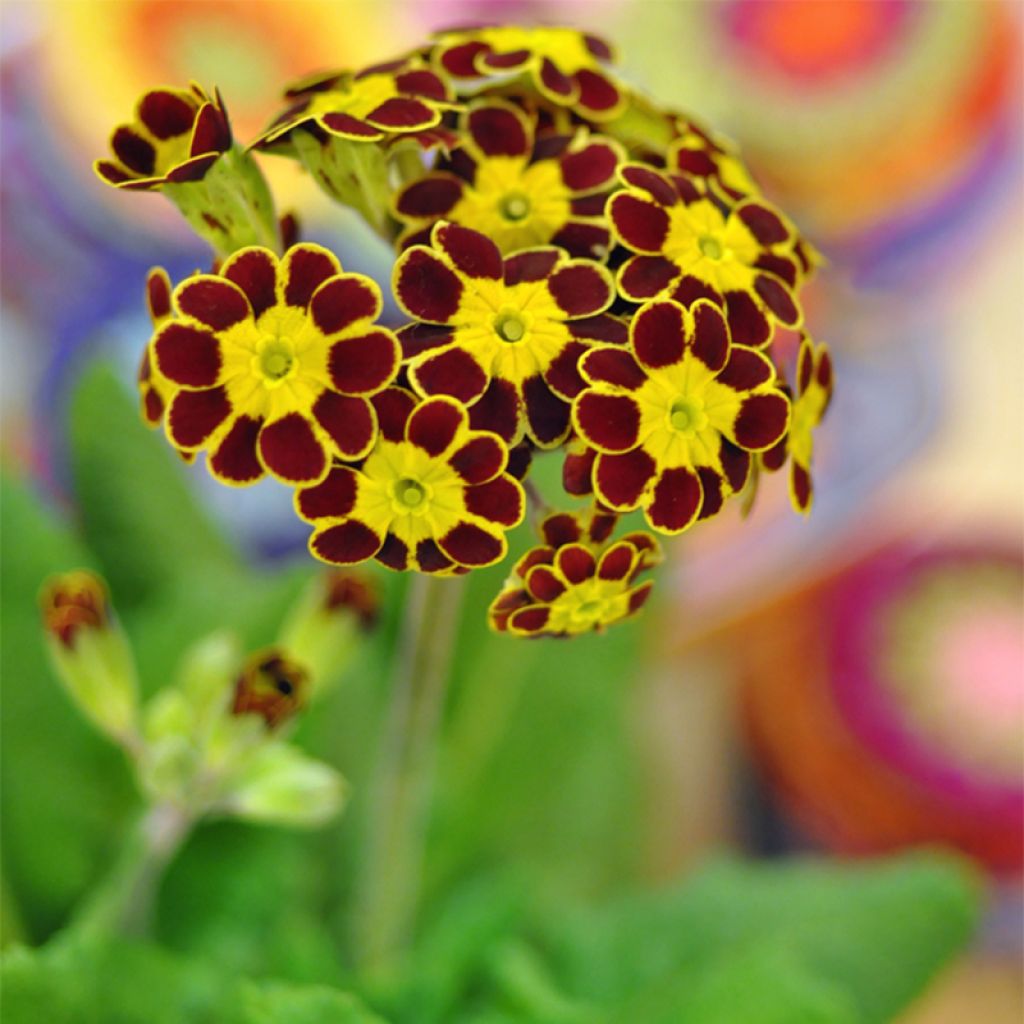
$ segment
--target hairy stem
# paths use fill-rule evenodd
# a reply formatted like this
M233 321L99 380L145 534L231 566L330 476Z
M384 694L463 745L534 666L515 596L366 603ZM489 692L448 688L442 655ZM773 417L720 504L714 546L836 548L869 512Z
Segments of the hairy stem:
M156 896L165 870L191 829L194 820L186 811L172 804L158 804L150 808L139 822L107 878L72 925L75 934L93 936L117 935L128 936L144 936L150 929Z
M366 969L379 969L400 954L410 939L417 907L439 728L447 687L453 642L456 635L463 580L415 575L411 583L391 684L391 699L376 776L370 796L371 815L360 883L355 902L354 937L357 957Z

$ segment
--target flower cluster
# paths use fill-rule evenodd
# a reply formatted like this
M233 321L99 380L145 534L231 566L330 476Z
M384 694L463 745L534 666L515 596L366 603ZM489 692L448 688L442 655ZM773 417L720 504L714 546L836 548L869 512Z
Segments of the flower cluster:
M247 485L269 475L294 488L296 514L311 525L310 550L318 559L344 567L373 559L392 569L448 576L496 564L509 553L508 534L527 518L539 523L542 544L519 558L489 614L494 629L519 636L576 635L626 619L645 603L660 550L652 535L627 526L616 540L619 518L635 512L654 533L678 535L754 489L761 471L789 466L793 505L809 510L814 433L830 402L833 373L828 351L808 335L801 294L820 258L790 220L762 194L736 148L689 114L662 108L619 77L612 48L598 37L572 28L491 26L440 32L425 45L386 63L314 75L285 89L283 108L247 150L234 145L223 103L198 89L153 91L140 100L135 121L114 131L112 159L96 164L101 177L118 187L163 190L215 247L213 266L174 285L160 269L152 272L146 289L153 328L138 377L144 417L188 460L204 452L209 473L226 484ZM332 199L359 212L395 251L390 288L402 320L386 320L380 286L344 269L330 250L283 233L253 154L296 160ZM235 700L271 718L301 699L302 679L269 655L243 673ZM560 459L565 498L542 494L529 472L541 458Z

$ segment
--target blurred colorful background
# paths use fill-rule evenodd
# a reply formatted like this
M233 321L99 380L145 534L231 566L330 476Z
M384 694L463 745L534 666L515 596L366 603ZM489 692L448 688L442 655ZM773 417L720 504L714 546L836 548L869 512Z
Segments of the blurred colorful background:
M768 480L748 521L733 512L675 544L625 704L645 798L642 872L663 879L725 847L773 858L810 848L849 858L921 845L946 845L971 857L988 878L986 920L973 948L906 1017L907 1024L1020 1020L1024 843L1024 546L1024 153L1022 149L1021 4L994 0L780 0L540 2L318 2L7 1L1 9L2 456L56 506L74 512L67 432L69 398L86 366L99 357L112 359L129 385L149 327L142 296L146 271L159 262L176 278L205 262L204 250L160 197L116 194L91 173L110 129L146 87L195 80L222 88L239 139L252 138L276 108L281 85L314 69L365 65L413 45L434 28L483 20L536 20L582 25L616 41L629 79L673 106L693 112L736 140L764 186L828 258L808 298L808 320L834 353L838 383L835 405L820 434L815 511L805 522L787 508L784 480ZM290 516L290 495L274 483L234 492L182 468L182 478L259 563L302 557L305 530ZM331 208L292 164L267 158L264 164L282 209L301 208L305 234L335 248L348 268L386 276L389 258L350 216Z

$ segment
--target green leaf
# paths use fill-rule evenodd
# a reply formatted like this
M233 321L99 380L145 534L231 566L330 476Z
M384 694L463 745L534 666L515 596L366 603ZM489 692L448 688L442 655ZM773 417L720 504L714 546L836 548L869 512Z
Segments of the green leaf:
M675 890L631 898L605 909L577 915L563 930L551 927L568 993L623 1008L621 1020L644 1019L624 1012L645 998L665 998L658 989L692 994L694 1024L737 1019L772 1022L785 1020L786 1007L807 1004L811 1021L866 1024L889 1022L927 984L939 967L966 943L977 916L977 893L973 878L962 864L936 856L919 855L855 866L808 862L781 866L723 863L706 869ZM740 992L762 990L764 1017L744 1017L737 1001Z
M85 537L98 558L117 600L127 605L151 597L172 582L204 569L212 574L237 569L238 557L196 501L185 479L185 469L164 439L141 423L135 403L110 366L96 363L83 374L72 400L70 418L72 467Z
M41 584L51 574L96 564L89 551L24 483L5 475L0 514L3 571L0 575L0 672L3 713L0 717L0 768L4 781L0 794L5 879L26 935L40 942L58 926L87 886L98 878L113 853L136 798L122 754L89 726L54 676L46 658L37 602Z
M385 1024L351 995L325 986L297 986L275 981L239 978L208 960L178 958L152 945L123 942L104 944L84 943L67 938L39 951L17 948L4 956L0 970L0 981L4 993L4 1024L162 1024Z

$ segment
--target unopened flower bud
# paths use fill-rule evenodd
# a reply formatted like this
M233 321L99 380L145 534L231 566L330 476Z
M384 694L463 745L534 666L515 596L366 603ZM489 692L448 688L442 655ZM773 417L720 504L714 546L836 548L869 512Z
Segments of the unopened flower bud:
M343 777L327 764L311 759L296 748L282 743L271 743L255 751L229 785L224 801L224 809L241 817L261 822L295 826L317 826L336 814L344 804L347 788Z
M337 569L317 577L297 600L283 626L279 638L279 645L309 670L312 686L317 689L337 678L349 664L359 644L359 634L370 630L376 623L379 602L376 591L368 579L356 573Z
M54 577L45 584L39 600L51 661L59 678L84 713L102 730L122 743L134 737L138 710L136 672L128 639L114 617L106 586L100 577L86 570L78 570Z
M287 657L279 649L268 649L253 655L247 662L236 682L231 711L234 715L259 714L270 728L277 726L292 716L304 703L309 675L304 667Z

